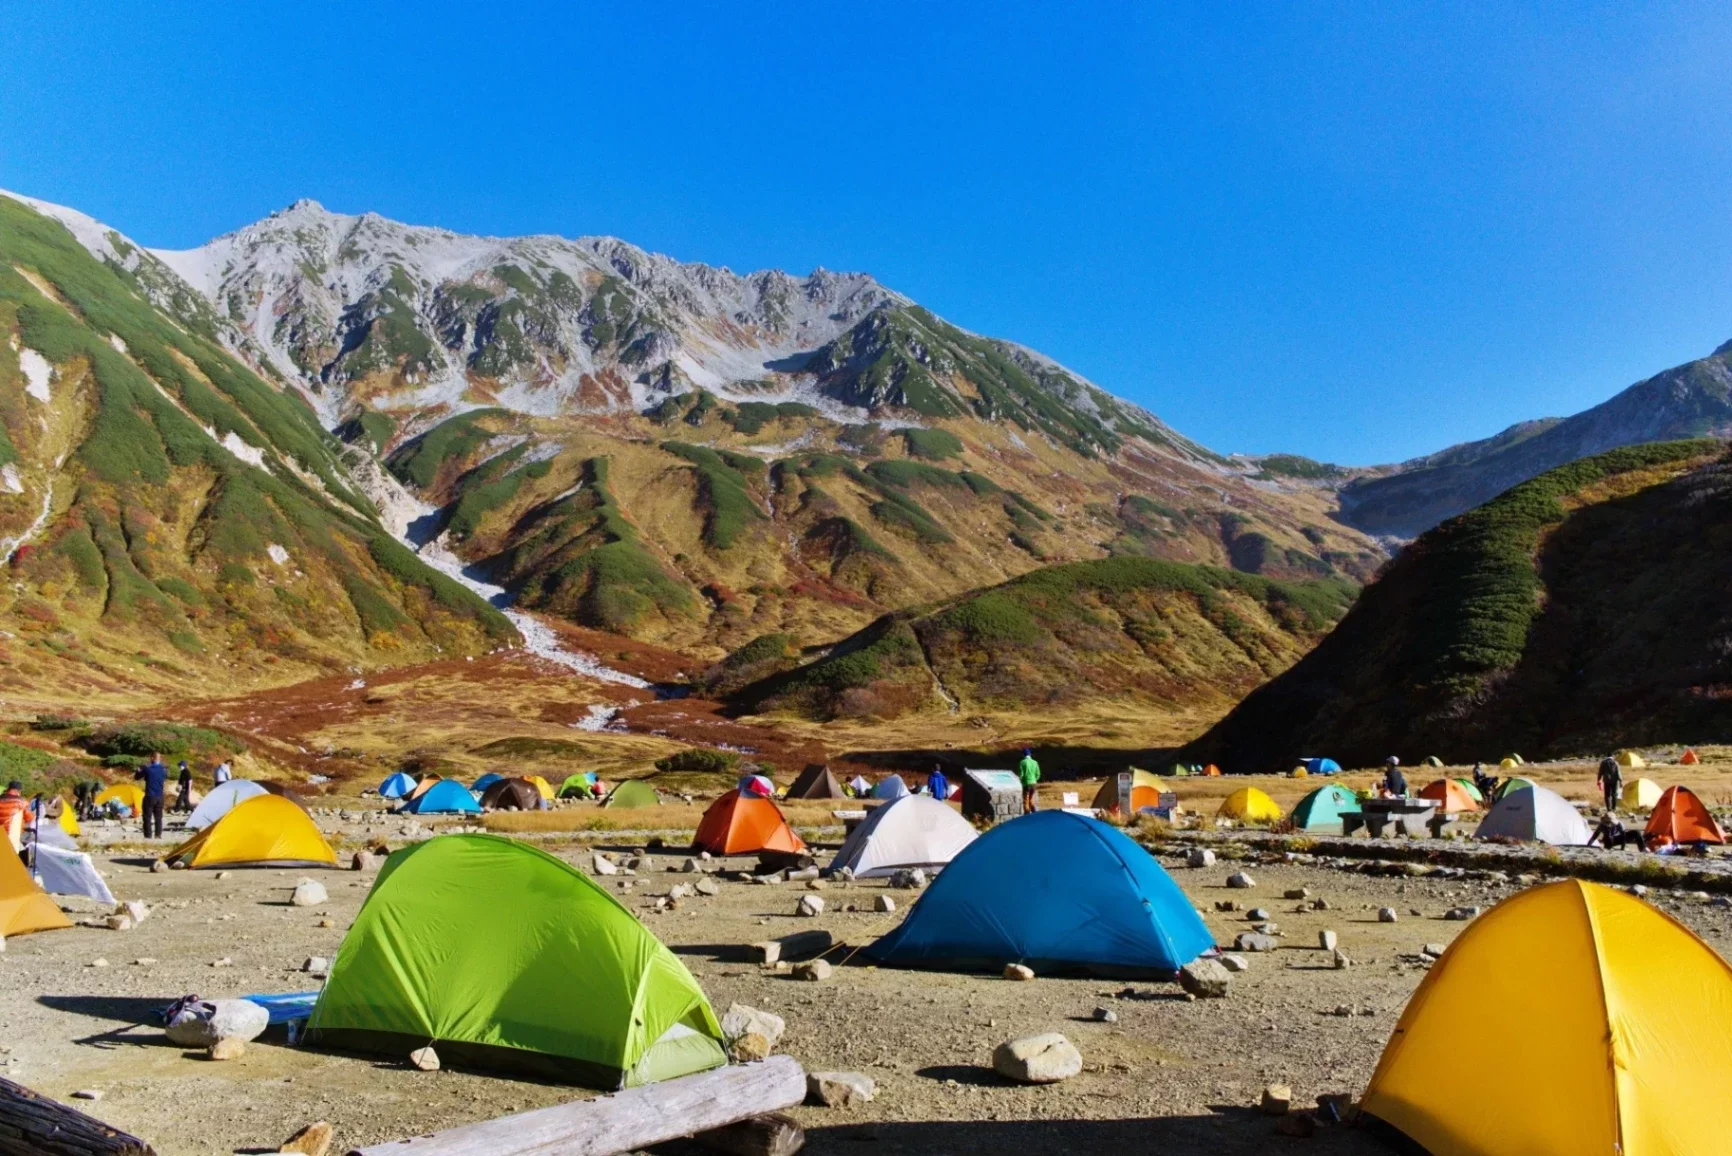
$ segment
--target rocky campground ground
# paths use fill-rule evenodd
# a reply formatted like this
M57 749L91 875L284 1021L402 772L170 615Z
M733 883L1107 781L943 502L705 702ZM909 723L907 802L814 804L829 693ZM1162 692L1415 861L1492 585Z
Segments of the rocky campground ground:
M1471 924L1442 918L1451 907L1494 904L1523 884L1479 871L1371 876L1307 856L1224 847L1220 863L1187 868L1182 841L1156 848L1223 946L1251 927L1245 911L1219 912L1217 902L1266 908L1279 929L1279 949L1248 955L1225 1000L1190 1000L1176 984L1080 977L1014 982L995 976L902 971L868 966L852 954L900 920L915 895L880 882L825 883L821 916L794 914L807 884L753 885L729 877L748 861L718 863L719 894L681 899L665 912L654 901L693 876L679 872L684 853L649 851L636 875L598 878L691 968L719 1014L737 1002L785 1016L788 1030L779 1047L810 1070L857 1070L877 1082L877 1098L861 1107L794 1109L813 1153L1066 1153L1118 1144L1172 1153L1384 1152L1364 1131L1328 1126L1307 1140L1283 1137L1258 1105L1266 1084L1289 1084L1296 1104L1362 1089L1406 1000L1429 966L1425 948L1442 946ZM0 1075L60 1099L95 1091L96 1102L73 1101L103 1120L152 1141L163 1156L269 1150L305 1124L322 1118L335 1125L336 1151L585 1096L571 1087L457 1071L417 1072L400 1057L361 1057L288 1046L276 1029L231 1061L214 1061L169 1044L153 1020L160 1007L189 992L210 998L312 990L319 981L302 968L311 957L333 958L377 871L246 870L151 873L152 848L117 842L96 853L116 897L148 903L150 916L128 932L87 927L11 938L0 958ZM1062 1031L1082 1053L1082 1074L1052 1086L1015 1086L992 1073L993 1047L1016 1036ZM749 961L745 945L808 927L828 929L839 942L830 979L806 983ZM1732 937L1732 911L1700 894L1656 888L1647 895L1726 954ZM321 824L347 847L384 834L400 846L405 822L358 810L319 810ZM595 850L642 848L642 833L538 836L550 850L591 871ZM329 901L313 907L292 907L289 894L303 876L323 881ZM1341 971L1318 946L1321 931L1334 931L1353 964ZM1237 869L1252 873L1256 887L1229 890L1225 878ZM882 894L898 900L894 915L873 911ZM1379 922L1381 907L1394 908L1397 922ZM840 829L812 833L834 844Z

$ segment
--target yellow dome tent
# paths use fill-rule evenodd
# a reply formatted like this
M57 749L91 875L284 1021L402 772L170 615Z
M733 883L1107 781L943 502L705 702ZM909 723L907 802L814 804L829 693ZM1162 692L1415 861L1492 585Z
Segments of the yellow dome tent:
M1308 769L1301 765L1293 768L1289 773L1289 777L1296 778L1308 777L1309 773Z
M1627 769L1637 769L1645 767L1646 763L1638 753L1632 750L1621 750L1615 757L1619 765Z
M144 790L135 782L121 782L109 786L96 795L94 801L96 806L101 807L112 801L118 801L130 809L135 815L141 813Z
M1650 811L1659 801L1663 792L1658 784L1646 778L1637 778L1624 784L1621 791L1620 806L1625 809Z
M1499 763L1500 769L1513 769L1522 765L1519 759L1512 756L1503 758Z
M1471 925L1448 949L1409 999L1361 1103L1363 1111L1394 1127L1434 1156L1484 1156L1489 1153L1621 1153L1625 1156L1723 1152L1726 1138L1718 1107L1732 1078L1732 968L1684 926L1631 895L1579 880L1565 880L1519 893Z
M72 923L31 877L21 860L7 847L0 847L0 937L19 935L37 931L72 927Z
M1130 798L1127 807L1119 794L1119 776L1109 775L1091 802L1091 806L1096 809L1115 812L1124 815L1132 815L1146 807L1155 808L1160 805L1161 783L1160 777L1147 770L1132 768Z
M1270 796L1254 786L1236 790L1224 800L1217 812L1218 816L1252 822L1273 822L1283 818L1283 812Z
M556 792L546 779L538 775L523 776L526 781L532 784L543 799L550 801L556 799Z
M165 856L166 861L183 860L188 868L251 866L336 866L336 856L307 813L290 800L268 793L247 798L214 823Z

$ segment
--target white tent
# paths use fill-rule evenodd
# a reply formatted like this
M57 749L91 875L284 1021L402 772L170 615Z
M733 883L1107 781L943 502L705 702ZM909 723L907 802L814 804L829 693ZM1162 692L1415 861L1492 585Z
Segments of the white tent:
M847 866L857 878L887 876L899 869L917 867L937 869L948 863L977 837L973 826L952 808L928 796L911 794L871 810L864 821L848 836L829 867L833 871Z
M34 874L45 893L62 895L82 895L106 904L114 904L116 900L94 866L89 854L44 843L34 849L35 863Z
M76 842L53 819L43 818L38 824L23 835L23 841L26 846L33 844L45 845L73 851L78 849Z
M1509 791L1492 808L1475 831L1478 838L1504 837L1567 846L1586 845L1593 833L1574 806L1551 790L1536 785Z
M910 791L899 775L892 775L877 784L872 791L872 798L886 800L897 800L910 795Z
M264 787L254 781L235 779L216 786L189 815L185 825L187 830L200 830L215 823L240 803L266 792Z
M855 791L858 796L869 791L871 787L870 782L859 775L857 775L847 783L848 787Z

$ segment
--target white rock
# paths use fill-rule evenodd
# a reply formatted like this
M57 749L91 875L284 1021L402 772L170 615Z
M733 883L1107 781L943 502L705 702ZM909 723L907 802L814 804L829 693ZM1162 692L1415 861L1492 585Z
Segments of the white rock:
M869 1077L855 1072L808 1072L807 1077L807 1103L832 1108L853 1106L871 1101L875 1093L875 1082Z
M421 1071L427 1072L440 1070L440 1059L433 1046L425 1046L411 1052L409 1058L411 1065Z
M592 874L599 876L613 876L618 874L618 869L616 865L602 854L595 854L592 859Z
M750 1033L760 1034L773 1046L781 1040L786 1026L783 1017L745 1005L731 1004L721 1019L723 1039L732 1040Z
M207 1048L222 1039L238 1039L244 1042L257 1038L269 1024L269 1013L263 1006L246 1000L231 999L211 1001L194 1005L181 1012L165 1029L168 1039L179 1046L191 1048Z
M1334 951L1338 946L1338 934L1333 930L1324 929L1319 932L1319 949L1325 951Z
M1242 955L1227 953L1220 956L1220 963L1229 973L1241 973L1248 970L1248 960Z
M878 913L894 913L897 909L895 899L888 895L878 895L874 901L874 911Z
M311 879L302 879L296 885L291 897L291 905L298 907L310 907L324 904L329 901L328 893L323 884Z
M310 973L319 976L327 974L330 968L329 958L314 956L306 959L303 964L301 970L306 973Z
M1060 1033L1045 1033L1004 1042L994 1050L993 1068L1002 1075L1022 1083L1045 1084L1058 1082L1076 1075L1082 1070L1082 1057L1068 1039Z
M712 897L718 895L720 891L720 885L712 878L706 877L701 879L694 885L694 889L697 894Z
M1387 907L1379 908L1378 915L1378 921L1382 923L1393 923L1397 922L1399 917L1397 911L1393 908Z
M1255 880L1249 873L1241 871L1226 877L1226 887L1237 889L1248 889L1256 886Z
M822 958L795 964L792 969L793 979L804 981L818 982L828 980L832 974L832 965Z
M1179 980L1185 991L1199 998L1223 998L1227 996L1231 982L1229 970L1219 961L1212 959L1197 959L1180 969Z
M1005 980L1016 981L1030 981L1035 979L1035 974L1031 968L1021 964L1012 963L1006 965L1003 970L1002 976Z
M1216 855L1212 850L1205 848L1193 848L1188 852L1187 863L1190 868L1202 868L1214 866L1216 862Z
M798 902L796 911L798 915L806 917L814 917L823 913L825 908L824 899L814 894L802 895Z
M123 913L129 916L135 925L143 922L150 915L150 909L147 904L142 901L135 900L122 903L116 913L119 914Z

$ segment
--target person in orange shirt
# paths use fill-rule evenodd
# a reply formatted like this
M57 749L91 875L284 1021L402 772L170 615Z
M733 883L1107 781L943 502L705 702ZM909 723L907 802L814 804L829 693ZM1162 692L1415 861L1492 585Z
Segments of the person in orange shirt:
M22 783L14 779L8 785L6 790L0 794L0 831L10 839L15 823L21 833L28 804L22 794Z

